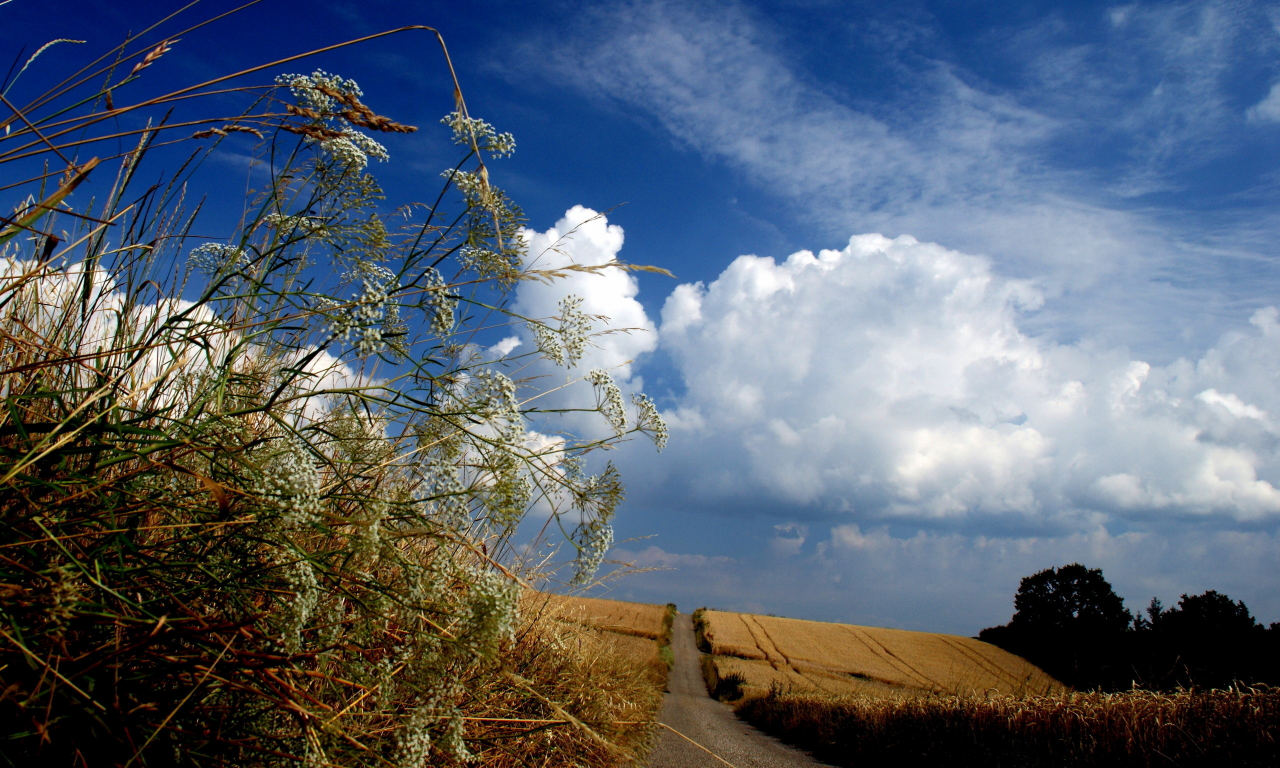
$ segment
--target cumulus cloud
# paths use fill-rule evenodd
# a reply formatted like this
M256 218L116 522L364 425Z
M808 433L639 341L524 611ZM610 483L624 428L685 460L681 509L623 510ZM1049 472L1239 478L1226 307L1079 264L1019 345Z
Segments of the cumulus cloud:
M762 493L777 501L867 519L960 526L985 519L1021 530L1067 533L1104 522L1133 524L1154 514L1183 519L1214 517L1238 522L1273 520L1280 514L1280 464L1273 414L1280 402L1272 384L1280 370L1280 327L1274 307L1255 312L1249 329L1229 334L1199 359L1157 366L1087 342L1065 345L1029 335L1020 328L1043 300L1032 283L999 277L988 260L910 238L860 235L841 251L799 252L781 262L753 256L738 257L711 285L687 284L675 289L662 310L661 343L681 372L688 391L678 401L674 450L699 467L685 481L716 477L721 491L745 497Z
M566 272L563 278L550 282L526 282L521 285L515 307L516 312L532 319L544 319L558 314L558 304L566 295L575 295L582 299L582 311L597 318L594 330L608 333L592 337L578 368L601 367L615 372L615 377L628 381L633 377L632 363L637 357L654 349L657 343L656 330L636 296L640 288L632 275L619 267L593 272ZM624 242L622 227L609 224L606 216L579 205L573 207L552 227L544 232L526 231L526 267L543 270L560 270L573 265L595 267L617 261Z
M619 377L637 391L656 345L684 386L664 397L673 436L667 452L628 451L623 464L639 509L677 509L690 553L678 554L654 547L614 554L641 567L667 569L625 589L628 599L693 601L749 610L784 611L838 620L972 632L1005 619L1019 576L1077 559L1104 568L1131 601L1219 587L1247 600L1261 612L1280 610L1270 594L1280 554L1275 531L1280 515L1280 392L1280 310L1264 306L1198 357L1157 366L1091 340L1066 345L1026 331L1044 301L1035 283L1001 276L990 260L913 239L855 235L844 249L794 253L784 261L740 256L711 283L679 284L667 297L657 333L603 336L582 365L618 365ZM607 278L578 274L557 292L535 283L522 284L516 305L530 317L550 315L567 291L581 296L592 312L652 330L630 277L620 272ZM529 237L535 248L558 242L551 264L605 264L619 256L624 233L587 209L573 209L556 227ZM707 547L735 553L733 558L706 554Z

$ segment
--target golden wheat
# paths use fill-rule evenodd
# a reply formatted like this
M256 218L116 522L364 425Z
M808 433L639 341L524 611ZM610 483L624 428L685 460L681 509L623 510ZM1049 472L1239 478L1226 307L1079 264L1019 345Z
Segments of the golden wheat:
M666 606L575 596L547 595L547 610L563 620L579 623L611 632L665 642L668 610Z
M703 611L703 634L713 654L752 662L725 666L725 670L741 673L750 689L767 689L778 683L788 690L895 697L931 693L959 694L988 692L996 694L1045 694L1063 691L1062 685L1026 660L983 642L965 637L714 611Z
M891 762L896 765L1004 766L1221 766L1272 766L1280 755L1280 692L1275 689L1184 691L1171 694L1136 691L1115 694L1069 693L1028 697L1003 696L977 697L928 696L897 700L777 692L746 700L737 711L752 724L804 748L833 765L848 766Z

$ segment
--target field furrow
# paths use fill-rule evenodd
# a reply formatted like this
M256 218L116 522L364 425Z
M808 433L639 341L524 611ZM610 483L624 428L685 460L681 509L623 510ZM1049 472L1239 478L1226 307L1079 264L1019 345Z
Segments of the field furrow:
M972 638L891 629L856 626L715 611L703 611L701 621L717 674L741 674L749 691L763 692L773 687L799 692L895 698L937 694L1002 693L1052 693L1064 690L1059 683L1023 659Z

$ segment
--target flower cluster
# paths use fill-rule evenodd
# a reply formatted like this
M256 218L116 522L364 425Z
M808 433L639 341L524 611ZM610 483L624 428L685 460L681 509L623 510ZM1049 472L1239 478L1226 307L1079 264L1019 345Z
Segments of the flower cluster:
M534 335L536 344L540 352L549 360L558 365L573 367L582 358L592 326L590 317L580 310L582 299L573 295L568 295L560 302L559 329L553 329L542 323L530 323L528 327Z
M383 161L389 160L389 155L385 146L363 133L347 128L341 136L325 139L320 142L321 148L327 152L338 165L361 172L366 168L370 157Z
M289 87L299 106L295 113L312 118L313 124L322 130L307 135L308 142L319 140L320 146L338 166L360 173L366 168L370 157L384 161L390 158L384 146L365 134L352 128L349 123L338 119L338 115L351 114L351 104L357 104L363 93L356 82L318 69L310 75L286 74L276 77L277 84Z
M320 599L320 588L312 564L303 558L285 566L285 579L292 594L291 598L285 601L281 631L282 646L290 652L298 652L302 643L301 631L317 609Z
M470 584L470 624L466 642L478 654L488 656L495 653L500 643L512 639L518 616L519 585L501 573L489 570L474 570L468 580Z
M401 326L398 307L389 303L389 294L400 287L395 274L386 267L364 261L358 261L344 276L344 281L361 283L361 290L352 294L352 302L343 306L331 301L324 302L322 308L332 310L328 313L330 337L354 344L358 354L362 356L378 353L387 347L384 331L398 330Z
M289 237L310 237L324 234L328 231L325 223L321 218L304 215L286 215L276 212L270 212L262 220L267 226L275 229L283 235Z
M189 255L189 264L203 274L210 277L233 272L246 270L250 265L250 261L243 249L226 244L216 243L206 243L192 249Z
M431 332L441 337L446 336L453 330L457 299L448 293L448 286L442 274L436 268L428 268L423 280L426 288L425 303L430 312L430 328Z
M620 436L626 432L627 428L626 409L620 390L610 374L602 369L592 369L587 376L595 389L598 409L615 433Z
M311 75L283 74L276 77L276 84L289 87L300 107L319 113L331 113L337 111L338 103L331 94L337 94L359 98L364 94L356 82L321 70L316 70Z
M287 525L301 527L318 521L321 510L322 485L320 476L306 449L297 440L290 440L282 451L262 469L255 488L256 493L281 512L281 518Z
M650 434L659 452L664 448L668 440L668 428L652 399L646 394L632 394L632 401L637 409L637 430Z
M488 208L493 205L494 189L479 173L450 169L440 173L443 178L451 179L453 183L466 199L470 206L478 208Z
M449 126L452 130L455 144L471 147L487 152L494 158L500 158L512 155L515 149L515 140L511 133L499 133L488 123L480 119L467 117L456 111L441 119L441 123Z

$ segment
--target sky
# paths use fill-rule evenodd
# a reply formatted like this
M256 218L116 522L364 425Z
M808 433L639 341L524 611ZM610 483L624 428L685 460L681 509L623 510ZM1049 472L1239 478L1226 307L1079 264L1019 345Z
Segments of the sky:
M492 179L526 210L534 247L578 227L553 259L654 264L676 275L577 276L557 286L523 285L513 304L533 316L550 316L567 293L632 333L602 337L582 365L611 367L625 390L653 396L672 429L666 450L635 440L612 455L628 485L614 556L652 570L615 581L602 596L970 635L1008 620L1020 577L1076 561L1101 569L1132 609L1213 588L1245 602L1262 622L1280 621L1280 253L1280 8L1263 3L853 2L316 2L307 5L268 0L186 37L152 68L150 87L184 83L406 24L432 24L445 35L472 114L516 135L516 156L492 165ZM289 65L290 72L324 69L358 80L376 110L425 130L388 143L393 161L373 168L394 199L422 197L456 156L437 120L451 108L451 88L434 40L412 32ZM93 4L69 0L59 15L30 0L0 4L9 60L58 37L90 41L53 48L39 63L59 72L180 5ZM234 212L217 190L243 189L245 144L212 161L209 231ZM235 6L206 0L183 18L202 19Z

